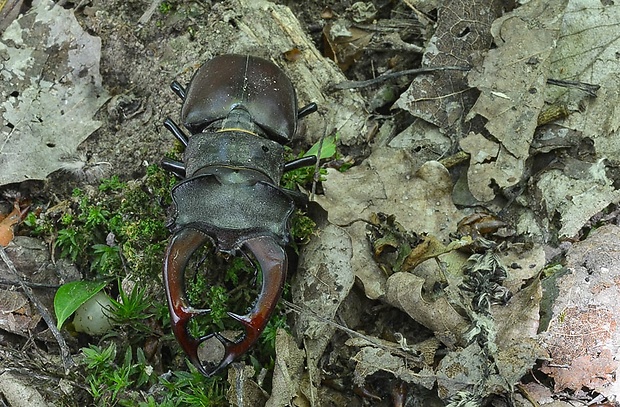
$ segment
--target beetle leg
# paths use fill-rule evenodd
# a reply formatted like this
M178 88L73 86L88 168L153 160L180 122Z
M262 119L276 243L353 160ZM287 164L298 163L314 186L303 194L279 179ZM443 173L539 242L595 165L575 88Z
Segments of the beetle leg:
M183 180L186 176L186 171L185 166L182 162L165 157L163 158L161 163L161 167L166 170L172 173Z
M315 165L318 159L316 155L310 155L312 156L307 156L296 159L289 161L284 164L283 172L287 172L293 170L304 167Z
M185 101L186 95L186 91L184 87L178 82L175 79L170 85L171 90L180 98Z
M317 111L318 109L317 104L313 102L314 103L308 103L310 104L304 106L300 109L298 110L297 114L297 118L298 120L308 115Z
M187 147L189 140L188 136L184 133L172 119L168 118L167 117L163 123L166 128L182 143L184 147Z

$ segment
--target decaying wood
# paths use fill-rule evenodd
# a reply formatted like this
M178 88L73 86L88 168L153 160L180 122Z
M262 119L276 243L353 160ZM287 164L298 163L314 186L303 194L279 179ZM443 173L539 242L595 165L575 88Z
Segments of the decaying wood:
M336 64L324 57L316 48L310 38L306 35L299 22L288 7L274 4L266 1L238 0L233 8L240 18L235 20L238 30L239 41L233 42L240 52L256 49L260 53L266 53L284 69L295 85L301 105L311 102L317 102L320 114L312 114L303 120L307 129L305 137L310 141L317 141L326 131L328 135L336 131L340 134L339 142L344 145L353 146L361 143L365 140L367 114L362 97L355 91L349 90L329 93L329 89L331 85L347 80ZM281 54L297 47L301 52L301 57L294 62L286 62Z

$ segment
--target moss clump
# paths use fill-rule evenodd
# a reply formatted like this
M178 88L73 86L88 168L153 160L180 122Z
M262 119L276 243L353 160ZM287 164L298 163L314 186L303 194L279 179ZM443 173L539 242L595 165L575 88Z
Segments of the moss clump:
M26 223L33 235L43 236L52 241L58 255L71 260L81 269L90 271L89 278L98 278L121 277L131 273L141 277L151 278L161 270L161 262L168 236L166 225L166 208L171 204L170 189L177 180L156 165L148 167L146 175L142 179L123 183L117 176L102 180L97 188L75 189L71 198L52 208L37 217L34 213L28 216Z

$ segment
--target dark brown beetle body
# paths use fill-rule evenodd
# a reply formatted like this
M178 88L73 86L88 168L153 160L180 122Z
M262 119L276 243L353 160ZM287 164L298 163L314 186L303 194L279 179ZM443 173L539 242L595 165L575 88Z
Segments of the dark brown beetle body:
M288 163L284 163L284 148L281 143L290 141L295 132L299 118L316 110L316 105L310 104L298 112L295 91L291 82L275 64L257 57L236 55L223 55L208 61L196 72L186 92L176 81L171 85L174 92L184 100L181 114L184 125L193 135L188 138L170 118L163 123L186 147L183 163L165 159L162 166L184 179L172 189L173 211L169 226L173 234L167 249L164 265L164 280L174 333L190 360L204 375L211 375L223 368L253 345L266 325L279 298L286 278L287 258L283 248L289 241L289 220L295 206L291 191L282 190L279 184L284 171L316 163L316 157L308 157ZM186 298L184 282L185 269L192 253L210 241L218 251L235 254L239 251L253 254L263 273L261 293L253 309L246 315L228 314L243 325L245 333L239 340L231 341L216 332L197 339L190 335L187 328L191 318L211 311L193 308ZM199 344L216 337L224 347L224 357L216 366L205 366L198 356Z
M294 88L287 76L274 64L263 59L238 55L226 55L214 58L202 65L195 74L187 93L181 113L183 124L193 133L201 132L205 127L215 125L226 118L233 109L240 106L250 112L252 123L246 123L251 128L245 129L282 143L288 142L295 133L297 125L297 102ZM218 77L217 81L209 80Z

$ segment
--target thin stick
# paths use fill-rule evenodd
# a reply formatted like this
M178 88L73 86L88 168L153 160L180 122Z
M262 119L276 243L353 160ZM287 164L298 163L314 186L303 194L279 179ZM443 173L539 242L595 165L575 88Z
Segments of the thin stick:
M318 320L345 332L351 336L361 338L367 341L371 344L388 352L402 357L414 363L418 363L422 362L422 357L414 355L394 346L388 346L378 341L374 338L360 333L321 316L307 308L303 308L286 300L282 299L283 304L290 309L298 313L308 313Z
M54 288L56 289L60 287L60 285L56 284L37 283L28 281L20 281L5 279L0 279L0 285L9 286L14 286L24 284L30 287L39 288Z
M66 374L68 373L70 368L75 364L71 357L69 349L64 339L57 328L54 320L45 306L40 303L30 287L23 282L12 261L8 256L4 248L0 246L0 256L7 266L9 270L16 278L22 290L34 305L48 326L51 332L59 344L61 355Z
M147 9L140 18L138 22L138 24L143 25L147 23L155 12L157 8L161 2L161 0L152 0L152 1L148 8Z
M590 84L583 82L564 80L552 79L551 78L547 79L547 84L563 87L571 88L575 88L583 91L589 95L593 97L597 97L596 92L600 89L600 85Z
M465 66L446 66L442 67L429 67L406 70L384 74L376 78L362 81L345 81L331 86L329 90L340 90L361 88L381 83L394 78L407 75L411 75L435 72L440 71L468 71L472 68Z

